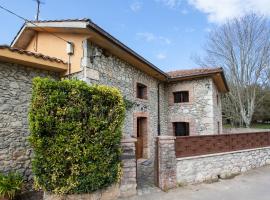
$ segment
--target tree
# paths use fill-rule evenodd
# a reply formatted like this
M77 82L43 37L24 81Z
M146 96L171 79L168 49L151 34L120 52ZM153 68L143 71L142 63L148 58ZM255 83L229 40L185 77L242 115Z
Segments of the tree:
M269 83L270 46L270 28L269 23L265 17L252 14L240 18L236 18L229 21L225 24L219 27L210 34L205 47L206 57L199 62L204 66L218 66L223 67L229 85L230 91L229 93L225 95L223 100L226 102L225 108L229 108L229 110L224 110L225 117L231 118L235 121L243 122L248 127L249 127L256 107L260 105L264 95L258 96L258 85L262 88L266 87Z
M260 89L260 95L263 95L264 97L264 98L261 105L257 107L256 108L254 112L253 119L251 119L255 122L269 123L270 121L270 88Z

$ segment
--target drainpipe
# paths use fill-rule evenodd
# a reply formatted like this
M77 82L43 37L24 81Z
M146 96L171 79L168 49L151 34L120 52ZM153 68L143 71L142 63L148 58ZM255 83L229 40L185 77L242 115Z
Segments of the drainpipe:
M160 83L161 85L160 81L158 84L157 95L158 111L157 109L158 113L158 127L157 125L158 136L160 136Z
M68 78L70 78L71 70L71 57L74 53L74 44L71 42L67 42L66 47L66 51L68 55Z

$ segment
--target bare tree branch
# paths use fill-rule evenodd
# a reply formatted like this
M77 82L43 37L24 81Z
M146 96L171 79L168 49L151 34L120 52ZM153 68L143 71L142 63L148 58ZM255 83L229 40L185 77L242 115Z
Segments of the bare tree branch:
M224 118L239 124L243 122L246 126L250 125L255 108L261 104L264 95L258 95L259 89L269 86L270 67L270 29L269 22L263 16L259 16L254 14L250 14L241 18L237 18L229 21L221 27L219 27L210 34L205 48L206 56L204 59L197 59L202 66L213 65L223 67L229 84L230 90L229 94L224 95L223 100L224 101L223 108Z

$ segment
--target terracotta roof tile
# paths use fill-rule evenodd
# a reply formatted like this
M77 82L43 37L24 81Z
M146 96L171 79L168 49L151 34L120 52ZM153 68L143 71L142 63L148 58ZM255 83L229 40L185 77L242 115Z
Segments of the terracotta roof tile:
M36 53L29 51L21 49L11 47L7 45L0 45L0 49L7 49L12 52L16 52L17 53L26 55L35 57L39 59L48 60L48 61L60 63L67 64L66 62L58 58L48 56L40 53Z
M167 74L168 74L170 78L178 78L194 76L202 75L206 75L214 73L222 72L224 70L221 68L199 68L197 69L180 70L179 70L167 72Z

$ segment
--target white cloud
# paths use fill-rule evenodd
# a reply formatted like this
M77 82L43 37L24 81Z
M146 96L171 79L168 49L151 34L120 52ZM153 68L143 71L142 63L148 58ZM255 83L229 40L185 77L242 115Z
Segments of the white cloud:
M182 0L156 0L157 2L161 2L167 6L171 8L175 8L179 6L180 5Z
M147 42L152 42L156 41L161 43L163 44L167 44L167 45L171 44L171 40L168 38L162 36L158 36L152 33L148 32L142 32L135 34L140 38L146 41Z
M157 59L162 60L166 59L167 57L168 56L164 53L158 53L156 56Z
M142 3L137 1L135 2L134 2L130 5L130 9L134 12L139 12L137 11L141 10L142 6Z
M236 17L240 17L244 15L252 12L253 13L262 14L266 16L270 17L270 1L268 0L215 0L188 0L188 3L193 6L198 10L202 12L207 14L209 22L219 23L219 24L223 23L228 19L230 19Z

